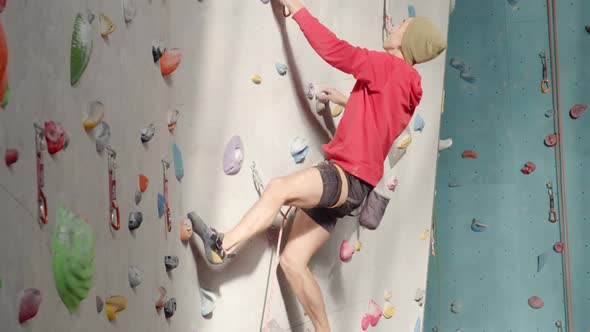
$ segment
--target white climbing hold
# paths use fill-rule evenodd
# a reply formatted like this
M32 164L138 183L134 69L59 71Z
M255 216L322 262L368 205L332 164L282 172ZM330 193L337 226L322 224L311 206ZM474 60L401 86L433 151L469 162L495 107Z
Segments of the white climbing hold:
M439 152L450 148L453 144L453 142L452 138L447 138L449 139L439 140L438 150Z
M124 19L126 23L130 23L133 19L135 17L136 11L136 1L134 0L123 0L123 11Z
M425 126L425 122L421 116L417 113L416 113L414 121L414 131L422 132Z
M384 300L386 301L390 301L392 297L392 293L391 292L386 290L384 294Z
M451 302L450 309L452 313L457 314L461 312L463 308L463 306L462 302L458 301L459 300L455 300Z
M423 306L424 302L425 294L425 290L421 289L417 289L415 293L414 299L418 304L419 306Z
M143 278L141 270L136 266L131 265L133 266L129 266L128 271L128 275L129 283L131 288L135 288L141 283Z
M286 75L287 71L288 68L286 64L280 63L276 63L275 66L277 73L282 76Z
M208 316L212 314L215 308L215 298L214 294L204 289L200 288L199 290L200 294L201 306L201 315L204 317Z

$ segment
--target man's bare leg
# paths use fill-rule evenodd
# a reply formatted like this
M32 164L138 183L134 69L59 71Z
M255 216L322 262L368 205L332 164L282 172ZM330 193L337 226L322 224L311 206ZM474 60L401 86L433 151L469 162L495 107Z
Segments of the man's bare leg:
M272 223L283 205L288 205L303 208L310 208L316 206L319 202L323 192L323 185L321 175L316 167L312 167L284 177L273 179L265 189L258 201L249 210L235 227L224 235L223 244L224 251L229 254L240 245L256 234L268 228Z
M280 264L290 285L299 301L310 318L314 326L315 332L329 332L330 329L320 288L313 276L308 266L309 260L325 243L329 239L330 233L315 222L305 213L300 210L297 213L285 247L281 255Z

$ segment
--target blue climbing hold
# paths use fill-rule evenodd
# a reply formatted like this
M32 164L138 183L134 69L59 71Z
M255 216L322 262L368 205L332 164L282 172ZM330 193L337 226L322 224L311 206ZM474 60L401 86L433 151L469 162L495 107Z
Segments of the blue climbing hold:
M166 209L165 199L163 195L159 193L157 193L157 197L158 215L160 219L164 214Z
M275 66L277 73L282 76L286 75L287 71L288 68L286 64L280 63L276 63Z
M480 222L480 221L474 218L472 221L471 226L472 231L477 232L482 232L486 231L489 226Z
M416 114L414 121L414 131L417 131L422 132L425 126L425 122L422 117L418 114Z
M420 318L417 318L416 324L415 325L414 332L420 332L421 330L421 322Z
M176 143L174 142L173 141L172 148L172 152L174 164L175 175L178 181L182 181L181 180L184 175L184 172L182 155Z
M538 256L537 263L538 263L537 270L538 273L541 272L549 257L549 254L546 252Z
M411 17L415 17L416 15L416 11L414 6L413 5L409 5L408 8L408 16Z

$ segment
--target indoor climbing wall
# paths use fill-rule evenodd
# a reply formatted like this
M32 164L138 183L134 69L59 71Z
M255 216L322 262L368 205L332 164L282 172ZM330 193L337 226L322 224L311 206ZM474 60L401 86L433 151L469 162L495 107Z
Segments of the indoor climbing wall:
M573 119L568 113L564 117L562 138L565 148L566 191L569 222L569 235L574 321L575 331L586 331L590 329L590 318L587 314L590 309L590 264L587 259L590 252L590 209L588 205L588 190L590 183L588 175L588 165L590 165L590 138L588 131L590 121L587 112L577 119ZM590 97L588 93L590 86L590 69L586 66L590 60L590 20L587 15L590 11L590 2L581 0L558 1L557 9L558 31L558 37L560 56L560 64L562 107L565 114L575 105L590 105Z
M545 52L549 74L549 43L546 1L504 0L480 2L458 0L449 21L449 43L445 84L446 98L440 137L452 137L454 146L440 154L437 174L435 208L435 256L430 258L425 331L561 331L557 325L565 326L564 285L559 223L550 223L550 194L547 184L551 180L557 209L557 194L554 137L549 135L555 133L551 89L545 94L542 90L543 69L541 51ZM579 79L579 88L563 106L565 122L572 121L567 114L575 96L582 97L583 86L578 66L572 66L568 60L573 54L560 62L563 68ZM570 175L570 183L577 181L578 195L584 195L579 175ZM564 82L564 90L578 85L573 76ZM576 39L580 63L584 46ZM579 15L571 24L584 26ZM579 234L579 250L583 250L583 234ZM562 32L570 22L559 26ZM586 325L575 330L585 332ZM572 133L566 130L565 137Z
M264 182L309 167L322 160L321 144L328 141L342 116L332 104L323 110L305 95L310 82L316 87L332 86L346 93L351 90L355 80L324 63L307 43L295 22L282 16L280 5L256 0L209 1L124 0L107 2L62 0L51 4L9 1L0 16L8 47L8 86L0 114L0 143L9 166L0 168L0 195L5 222L0 237L0 320L7 331L83 330L101 331L259 331L266 303L270 303L267 318L271 331L303 331L311 326L281 274L272 272L273 233L256 235L227 266L212 268L204 261L201 241L195 235L187 242L186 213L193 211L222 232L234 226L258 197L252 178L252 164ZM333 331L358 331L364 316L375 312L369 301L378 305L376 331L421 329L426 280L445 57L445 52L437 60L418 67L425 95L409 128L404 144L406 155L383 177L386 184L396 184L384 221L377 231L360 230L354 217L338 223L331 239L312 261L311 268L324 294ZM340 37L356 45L380 50L384 1L306 1L309 10ZM395 23L411 15L429 16L446 34L449 2L433 4L425 0L391 1L386 4ZM242 169L223 166L224 153L238 135L243 145ZM338 259L342 242L359 249L346 262ZM38 197L45 197L47 218L39 218ZM385 308L389 319L380 315Z

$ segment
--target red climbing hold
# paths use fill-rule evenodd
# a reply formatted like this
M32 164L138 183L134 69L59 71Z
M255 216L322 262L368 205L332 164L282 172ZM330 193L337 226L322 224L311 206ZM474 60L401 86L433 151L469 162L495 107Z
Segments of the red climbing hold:
M536 167L536 165L532 162L527 162L521 170L522 173L527 175L530 174L535 171Z
M0 12L1 14L4 10L5 9L7 0L0 0Z
M583 114L587 107L587 105L579 104L575 104L570 110L570 115L573 119L577 119L578 118Z
M146 191L148 186L149 182L148 178L146 176L142 174L140 174L139 177L139 188L142 193Z
M19 158L19 154L17 150L15 149L7 149L5 153L5 162L8 167L17 162Z
M535 309L539 309L543 307L544 306L544 302L541 298L536 296L533 296L528 299L528 303L531 308Z
M554 147L557 144L558 140L558 134L550 134L546 136L545 141L544 141L546 146L550 147Z
M561 242L556 242L553 247L554 251L558 253L562 253L564 248L564 244Z
M162 76L166 76L171 74L177 69L181 62L182 58L182 52L178 49L169 49L171 50L166 50L160 59L160 67Z
M46 143L47 141L47 149L50 154L54 154L60 151L66 147L68 139L64 129L62 125L53 121L48 121L44 124Z
M475 151L471 150L465 150L462 154L462 158L464 159L469 158L473 159L477 159L477 155Z
M32 318L36 316L42 299L41 293L38 289L31 288L23 290L20 296L19 319L19 323L23 323Z

